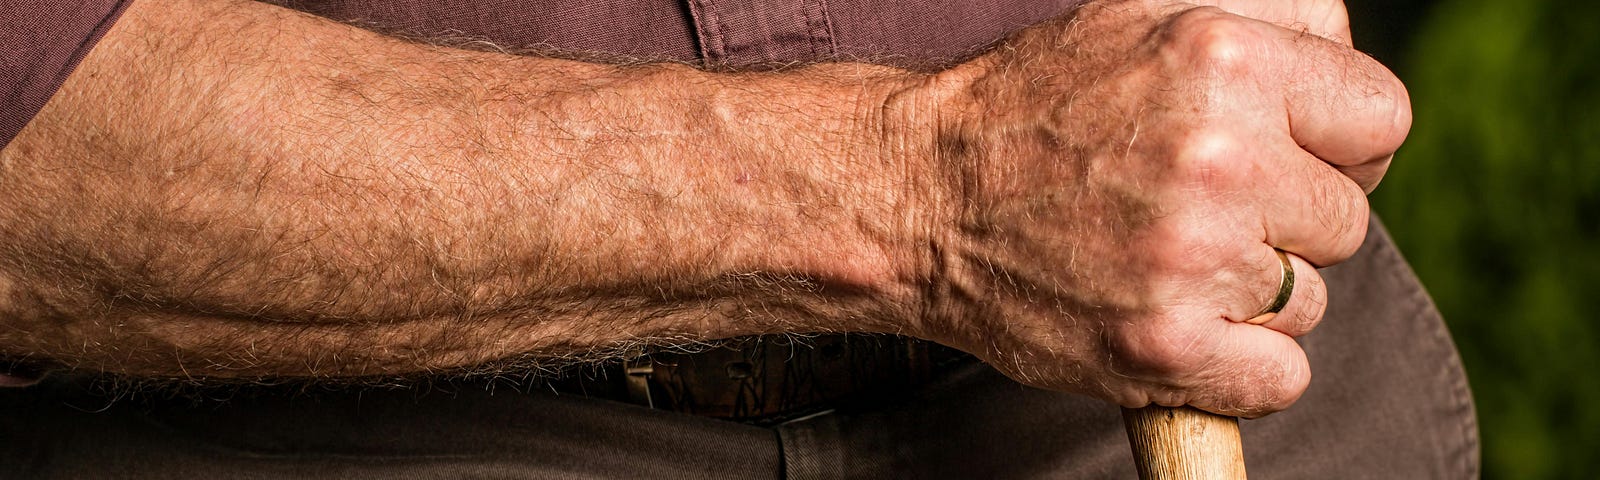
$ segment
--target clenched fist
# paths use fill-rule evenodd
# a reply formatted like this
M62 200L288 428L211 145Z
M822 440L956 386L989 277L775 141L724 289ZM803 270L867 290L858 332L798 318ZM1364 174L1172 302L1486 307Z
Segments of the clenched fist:
M1294 338L1310 331L1322 318L1328 295L1315 267L1338 263L1357 251L1369 216L1364 193L1376 185L1410 125L1406 90L1383 66L1346 45L1342 7L1247 10L1223 1L1221 6L1281 23L1253 19L1211 6L1142 1L1093 2L1063 18L1020 32L989 54L931 78L917 93L898 99L891 109L910 121L935 125L924 142L947 187L934 207L944 215L933 228L926 267L931 283L918 334L977 354L1012 377L1029 385L1092 394L1128 406L1187 404L1220 413L1254 417L1285 408L1304 392L1312 372ZM1293 267L1293 295L1278 315L1258 319L1277 294L1285 276L1276 250L1286 251ZM1297 25L1292 20L1309 12L1313 18Z

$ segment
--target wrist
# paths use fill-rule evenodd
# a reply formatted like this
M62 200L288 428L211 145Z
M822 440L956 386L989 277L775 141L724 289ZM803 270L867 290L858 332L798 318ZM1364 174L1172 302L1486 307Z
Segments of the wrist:
M942 228L948 185L934 160L931 127L937 116L922 99L928 76L882 66L843 63L815 65L782 73L730 76L738 94L722 97L737 104L744 98L753 99L747 109L736 106L721 117L739 122L721 129L742 137L723 142L729 152L766 152L774 155L772 171L783 176L735 174L737 189L777 189L776 199L787 204L771 209L784 217L754 226L750 243L729 246L735 273L770 272L784 278L803 279L816 295L803 308L823 314L806 316L807 325L787 325L787 329L893 333L921 336L921 314L932 233Z
M960 231L971 202L970 196L982 178L965 149L973 148L972 136L966 131L972 124L972 83L982 69L969 64L935 74L919 76L901 84L883 99L882 137L888 146L883 153L906 167L903 182L907 205L905 228L895 275L910 293L907 303L911 308L907 334L936 341L948 337L953 326L952 294L958 294L952 276L959 264Z

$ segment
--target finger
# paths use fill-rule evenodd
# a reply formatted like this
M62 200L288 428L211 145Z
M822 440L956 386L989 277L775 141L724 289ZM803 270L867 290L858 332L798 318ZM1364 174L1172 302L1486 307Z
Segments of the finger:
M1214 193L1208 201L1196 202L1191 208L1199 226L1193 229L1215 237L1214 224L1232 225L1236 229L1260 228L1252 240L1290 252L1317 266L1329 266L1350 258L1363 244L1370 215L1369 203L1364 191L1356 182L1329 164L1299 148L1280 134L1261 133L1264 128L1242 121L1231 131L1189 136L1200 139L1176 148L1175 156L1196 172L1190 180L1195 189ZM1247 250L1248 244L1238 243L1238 258L1217 258L1213 268L1235 265L1264 268L1276 264L1265 260L1273 256L1269 248Z
M1390 159L1408 134L1412 119L1408 93L1399 79L1374 59L1347 46L1258 22L1257 28L1271 31L1280 41L1282 60L1277 73L1286 81L1286 126L1289 134L1304 150L1341 169L1367 192L1378 183Z
M1327 302L1327 290L1323 279L1314 266L1294 254L1286 254L1293 271L1292 277L1288 279L1292 285L1291 294L1286 304L1278 312L1255 315L1245 319L1244 323L1260 325L1292 337L1298 337L1310 332L1323 318ZM1275 299L1284 276L1280 273L1278 283L1273 283L1264 290L1260 305L1267 305ZM1274 249L1273 260L1277 262L1278 258ZM1256 312L1260 312L1262 307L1257 307ZM1279 264L1278 270L1283 270Z
M1363 242L1370 217L1369 204L1364 190L1350 177L1326 163L1291 145L1283 144L1262 150L1268 153L1255 156L1259 171L1268 172L1255 176L1253 185L1264 230L1263 243L1294 254L1318 266L1329 266L1347 259L1357 251Z
M1208 7L1192 9L1174 17L1167 28L1172 36L1173 57L1189 59L1191 66L1215 77L1223 93L1214 105L1240 109L1233 120L1251 122L1250 131L1290 138L1297 146L1349 176L1366 192L1379 183L1390 159L1410 130L1411 116L1408 93L1396 77L1374 59L1338 43Z
M1303 394L1309 384L1311 374L1309 362L1303 349L1290 337L1276 331L1249 324L1223 322L1215 360L1187 386L1187 403L1199 409L1227 415L1254 418L1288 408Z

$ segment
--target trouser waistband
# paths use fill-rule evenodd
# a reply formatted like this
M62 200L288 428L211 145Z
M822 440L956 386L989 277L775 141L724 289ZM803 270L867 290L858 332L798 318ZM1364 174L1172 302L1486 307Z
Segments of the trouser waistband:
M829 334L812 336L764 336L738 339L695 353L655 352L633 360L611 363L597 370L550 381L550 386L559 392L627 402L670 411L757 424L771 424L833 408L841 402L894 394L927 382L948 369L976 361L973 357L957 350L918 339L888 335Z

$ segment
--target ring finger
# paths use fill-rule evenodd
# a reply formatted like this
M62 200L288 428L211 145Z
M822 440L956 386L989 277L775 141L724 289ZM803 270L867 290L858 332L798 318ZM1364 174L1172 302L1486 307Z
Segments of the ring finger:
M1285 252L1282 258L1287 258L1292 274L1292 279L1289 275L1279 274L1280 284L1286 281L1292 286L1287 300L1278 311L1261 313L1243 320L1247 323L1260 325L1293 337L1301 336L1311 331L1320 321L1324 315L1327 302L1327 290L1323 279L1315 268L1308 262L1296 255ZM1270 306L1278 295L1281 285L1273 285L1262 292L1263 298L1258 305ZM1280 265L1275 269L1282 270L1281 263L1276 249L1272 249L1272 260Z

